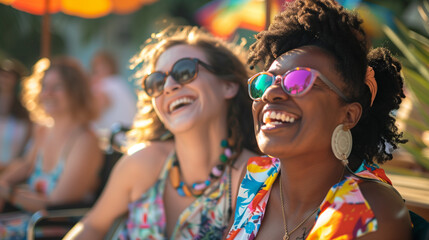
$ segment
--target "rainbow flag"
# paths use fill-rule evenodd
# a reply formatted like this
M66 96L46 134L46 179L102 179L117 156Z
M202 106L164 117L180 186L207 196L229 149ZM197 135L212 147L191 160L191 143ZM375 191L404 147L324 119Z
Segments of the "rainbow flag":
M383 31L381 30L383 25L384 24L388 26L393 29L396 29L396 25L394 22L394 15L391 10L376 4L365 1L359 0L338 0L336 1L347 9L356 10L360 16L363 20L363 27L370 38L378 38L383 37Z
M269 1L270 11L270 17L272 18L280 12L285 1L292 1L290 0L215 0L210 2L198 10L196 14L196 19L199 24L209 30L214 35L224 38L230 38L235 33L238 28L242 28L258 32L264 30L266 26L267 1Z

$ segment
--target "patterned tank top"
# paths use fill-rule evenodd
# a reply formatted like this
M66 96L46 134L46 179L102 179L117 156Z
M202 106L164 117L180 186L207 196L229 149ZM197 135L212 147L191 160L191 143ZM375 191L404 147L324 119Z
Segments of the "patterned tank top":
M229 167L227 167L219 181L214 183L206 189L204 193L182 212L177 221L172 235L169 239L221 239L228 224L229 219L230 201L230 180ZM169 156L164 166L156 183L136 201L128 204L129 213L128 218L119 237L120 240L131 239L167 239L166 230L166 218L163 199L163 195L168 174L172 166L174 160L172 152Z
M60 158L55 168L48 172L43 171L43 159L42 154L38 153L37 156L35 168L32 174L28 180L28 184L31 189L36 192L41 193L48 195L54 190L60 177L62 173L64 168L65 157L63 154Z
M28 185L33 191L41 193L48 195L54 190L63 171L65 163L65 161L79 134L83 132L82 127L73 132L61 151L60 159L58 161L55 167L50 171L46 173L43 169L43 157L40 151L37 154L36 159L36 163L35 168L32 174L27 181Z

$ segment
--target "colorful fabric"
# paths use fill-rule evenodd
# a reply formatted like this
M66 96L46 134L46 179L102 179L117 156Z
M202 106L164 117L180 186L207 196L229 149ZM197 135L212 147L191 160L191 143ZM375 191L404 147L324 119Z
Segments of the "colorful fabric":
M64 157L61 158L54 169L47 173L43 171L42 166L42 159L41 154L38 154L35 169L28 181L29 187L34 191L45 194L49 195L55 187L62 172L64 167ZM32 213L18 212L19 213L0 214L0 239L8 240L21 239L25 239L26 235L26 230L28 223Z
M54 190L64 168L64 162L65 158L63 155L54 169L48 172L43 171L43 159L40 153L37 156L35 168L27 183L32 190L36 192L41 193L48 195Z
M364 180L353 176L346 176L344 180L334 185L329 191L319 208L316 218L315 224L306 239L308 240L317 239L339 239L344 240L356 238L377 230L377 221L368 203L365 199L360 190L358 184ZM280 168L280 162L277 158L261 157L254 157L248 160L247 172L240 186L237 202L234 223L228 234L227 239L254 239L258 232L264 216L272 185L278 175ZM360 167L356 175L381 181L391 184L384 171L376 165L370 165L365 162Z
M170 239L221 239L228 223L229 217L228 211L230 207L229 168L226 169L220 179L207 188L203 194L199 197L187 208L180 215ZM136 201L129 204L129 215L125 225L122 230L119 239L123 240L128 239L167 239L166 232L166 222L163 196L165 188L165 184L174 159L172 154L170 154L155 185L142 195L142 197Z
M27 182L31 190L43 194L50 195L55 188L64 169L65 160L71 147L73 142L81 131L76 131L67 144L65 145L59 160L54 169L48 172L43 172L43 158L41 153L39 152L36 157L36 161L34 170ZM0 239L5 240L25 239L27 225L32 213L21 212L0 214Z
M26 230L31 214L29 213L21 213L17 212L19 213L10 213L0 214L0 239L7 240L16 240L25 239L26 235Z
M198 23L210 31L213 35L225 38L230 38L235 33L238 28L242 28L258 32L264 30L266 26L266 1L250 0L212 0L198 10L195 17ZM265 0L270 2L270 14L272 19L282 10L282 4L286 1L292 1L290 0Z

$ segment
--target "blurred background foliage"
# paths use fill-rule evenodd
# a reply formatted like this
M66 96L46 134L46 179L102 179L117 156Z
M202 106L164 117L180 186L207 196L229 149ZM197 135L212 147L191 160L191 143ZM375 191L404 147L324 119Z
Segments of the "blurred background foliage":
M394 31L387 26L384 26L383 31L386 35L397 47L402 53L401 60L403 67L403 72L407 89L407 98L402 105L400 110L397 115L400 125L400 129L404 131L404 135L410 141L402 147L412 156L415 161L427 171L429 170L429 78L429 39L426 37L406 27L403 23L398 20L397 24L399 31ZM422 17L422 19L427 19L427 15ZM429 26L429 21L426 21L427 26Z
M364 25L374 46L386 46L401 59L404 65L404 75L406 79L407 93L409 100L405 101L401 111L397 113L402 123L401 127L410 141L401 150L406 153L407 159L417 163L415 169L421 172L429 172L429 76L428 72L429 64L429 23L428 19L429 5L428 0L337 0L347 8L357 10L364 20ZM66 54L78 58L88 70L89 61L94 52L100 49L106 49L114 53L118 58L124 76L129 76L133 74L128 68L130 58L137 53L142 43L153 33L172 23L181 24L198 25L196 18L197 11L212 0L158 0L154 3L142 6L139 10L127 15L119 15L111 14L97 19L88 19L71 16L61 13L51 14L51 56ZM40 58L41 32L42 17L19 11L7 5L0 4L0 57L12 57L21 61L29 68ZM249 46L253 41L253 36L256 32L246 29L238 29L233 37L245 37ZM227 0L213 0L227 2Z

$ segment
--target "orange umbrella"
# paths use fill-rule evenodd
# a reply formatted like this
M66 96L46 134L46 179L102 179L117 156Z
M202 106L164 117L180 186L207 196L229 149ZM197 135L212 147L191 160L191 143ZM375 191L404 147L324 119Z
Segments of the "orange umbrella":
M120 14L128 14L133 12L140 8L142 5L155 2L157 0L77 0L1 0L0 3L10 5L15 8L22 11L37 15L43 15L42 34L42 57L49 57L50 36L49 32L50 18L50 14L55 13L62 12L66 14L86 18L96 18L104 16L111 13Z

